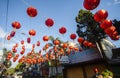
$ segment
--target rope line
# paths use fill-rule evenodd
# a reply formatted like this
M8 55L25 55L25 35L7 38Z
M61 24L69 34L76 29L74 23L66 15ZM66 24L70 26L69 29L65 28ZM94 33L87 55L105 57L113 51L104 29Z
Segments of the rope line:
M5 30L7 33L7 28L8 20L8 16L9 4L9 0L7 0L7 4L6 15L6 20L5 24L6 26ZM4 43L4 49L5 47L5 43L7 34L5 34Z

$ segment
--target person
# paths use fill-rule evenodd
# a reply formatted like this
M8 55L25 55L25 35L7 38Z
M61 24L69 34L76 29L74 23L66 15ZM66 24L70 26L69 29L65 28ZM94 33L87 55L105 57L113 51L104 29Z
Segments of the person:
M97 77L99 78L103 78L103 76L101 74Z
M94 69L95 75L91 78L103 78L103 77L100 73L99 75L98 68L96 68Z

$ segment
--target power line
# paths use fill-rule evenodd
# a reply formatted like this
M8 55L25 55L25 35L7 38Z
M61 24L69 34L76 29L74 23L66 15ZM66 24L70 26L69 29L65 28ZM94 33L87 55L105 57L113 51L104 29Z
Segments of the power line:
M7 0L7 4L6 15L6 20L5 24L6 26L5 30L7 33L7 29L8 17L8 12L9 4L9 0ZM4 44L4 48L5 48L5 44L6 36L5 34Z

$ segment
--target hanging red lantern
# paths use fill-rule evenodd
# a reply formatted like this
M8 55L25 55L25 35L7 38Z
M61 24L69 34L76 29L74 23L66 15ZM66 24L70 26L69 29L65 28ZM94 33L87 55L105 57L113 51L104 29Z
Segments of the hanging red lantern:
M60 43L60 41L58 40L54 40L53 44L54 42L54 45L59 45Z
M81 37L80 37L76 40L80 43L81 43L85 40Z
M68 46L68 43L63 43L63 46L62 46L65 50Z
M15 57L19 57L19 54L16 54Z
M19 22L15 21L13 22L12 23L12 27L15 29L20 29L21 28L21 24Z
M94 20L97 22L101 22L107 18L108 16L108 12L105 10L98 10L94 15Z
M21 45L25 44L24 43L24 40L21 40Z
M113 40L119 40L120 36L118 35L116 36L111 36L109 37Z
M84 0L83 5L85 9L89 10L93 10L94 9L99 5L100 1L101 0Z
M49 37L47 36L43 36L43 41L48 41L49 39Z
M34 29L30 29L32 30L29 30L29 33L30 37L27 38L27 42L30 43L31 41L31 36L34 36L36 35L36 31Z
M103 29L105 29L111 26L112 26L112 21L110 20L106 20L108 19L104 20L105 21L101 22L100 27Z
M66 29L65 27L61 27L59 30L59 33L64 34L65 34L67 30Z
M16 50L18 49L14 48L11 50L15 53L18 51Z
M87 47L89 42L85 40L83 43L83 45Z
M9 34L7 37L7 40L10 40L11 38L11 36Z
M118 36L119 35L117 31L115 31L111 34L114 36Z
M71 51L74 47L73 46L69 46L69 48Z
M22 49L26 50L25 49L25 46L23 45L22 44Z
M14 37L16 32L14 31L13 30L10 34L10 37Z
M22 56L25 52L26 51L21 51L20 53Z
M27 13L30 17L34 17L37 16L37 9L32 6L30 6L29 8L28 6L26 13L27 11Z
M30 30L29 31L29 35L34 36L36 35L36 31L32 29Z
M108 33L108 35L113 33L116 29L115 26L110 26L110 27L104 30L107 35Z
M46 50L51 46L49 44L45 44L45 50Z
M78 47L74 47L74 51L79 51L79 48Z
M112 32L114 33L108 34L111 39L114 40L119 40L120 37L117 31Z
M37 41L37 46L40 46L40 41Z
M76 40L76 33L75 35L74 33L70 35L70 39L74 40L75 38Z
M93 47L93 44L91 42L88 42L88 47L91 47L89 48Z
M54 23L53 19L49 18L45 21L46 26L50 27L54 25Z
M30 43L31 42L31 38L29 36L27 39L27 43Z

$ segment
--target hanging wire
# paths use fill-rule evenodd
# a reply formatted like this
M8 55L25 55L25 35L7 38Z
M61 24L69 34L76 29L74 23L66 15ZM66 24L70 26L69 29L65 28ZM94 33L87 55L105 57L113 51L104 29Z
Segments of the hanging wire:
M24 0L21 1L26 5L29 6L31 5L29 4Z
M5 24L6 26L5 30L7 33L7 29L8 19L8 12L9 4L9 0L7 0L7 4L6 15L6 20ZM4 43L4 49L5 47L5 43L7 34L5 34Z

